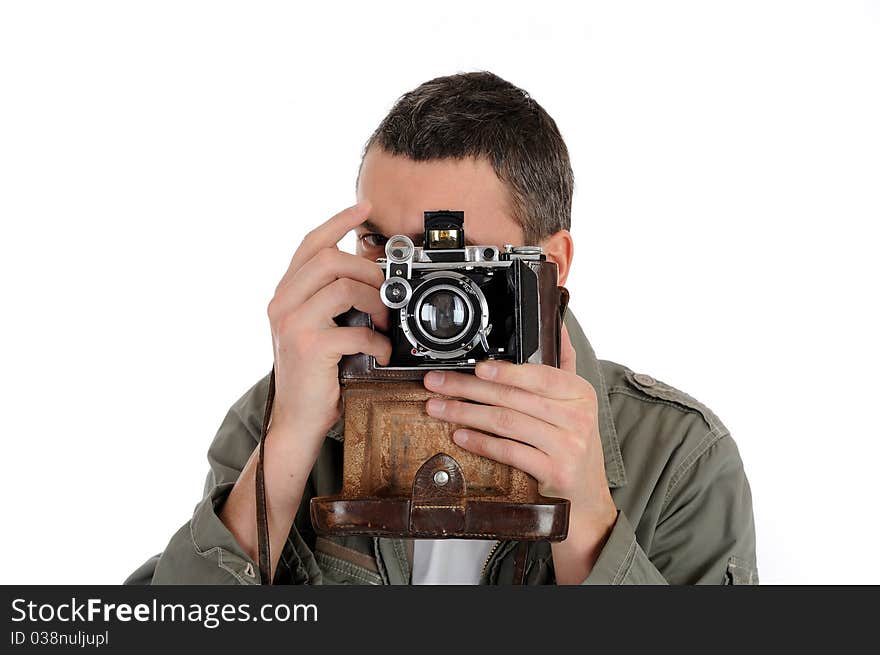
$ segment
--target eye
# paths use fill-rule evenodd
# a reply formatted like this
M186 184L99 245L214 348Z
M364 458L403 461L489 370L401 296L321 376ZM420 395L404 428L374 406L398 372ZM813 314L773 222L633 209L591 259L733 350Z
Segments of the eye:
M368 249L376 249L384 247L388 239L384 235L373 233L368 233L360 236L359 239L363 246Z

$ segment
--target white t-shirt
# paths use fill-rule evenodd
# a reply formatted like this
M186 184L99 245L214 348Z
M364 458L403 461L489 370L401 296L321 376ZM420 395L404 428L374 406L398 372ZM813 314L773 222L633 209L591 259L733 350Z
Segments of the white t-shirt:
M414 539L412 585L429 585L448 584L471 585L479 584L482 571L488 557L493 548L498 542L494 540L460 539Z

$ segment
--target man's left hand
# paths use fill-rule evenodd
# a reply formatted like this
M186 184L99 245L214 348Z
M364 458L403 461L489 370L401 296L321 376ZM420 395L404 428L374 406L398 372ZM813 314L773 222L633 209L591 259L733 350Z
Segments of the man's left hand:
M430 416L464 426L453 433L453 440L464 449L526 472L537 479L539 492L545 496L568 498L571 503L568 538L564 541L551 544L557 584L580 584L588 576L617 518L617 509L611 497L604 466L603 447L599 436L597 396L592 385L576 373L576 355L567 331L563 326L560 368L528 363L519 365L497 361L478 362L474 375L443 371L431 371L423 378L426 388L444 395L464 399L440 398L428 400L426 410Z

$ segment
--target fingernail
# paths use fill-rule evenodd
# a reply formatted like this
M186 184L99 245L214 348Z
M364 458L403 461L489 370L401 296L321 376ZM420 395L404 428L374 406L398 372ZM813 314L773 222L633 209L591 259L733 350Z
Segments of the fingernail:
M441 413L445 410L446 403L444 400L436 399L429 399L427 407L430 412L437 413Z
M476 371L479 377L487 379L494 379L497 375L499 368L499 363L492 361L478 362Z
M436 371L431 371L426 374L425 378L428 383L433 386L440 386L444 383L445 377L445 372L434 370Z
M466 431L460 429L453 432L453 440L459 445L463 445L467 443L468 439L468 435Z

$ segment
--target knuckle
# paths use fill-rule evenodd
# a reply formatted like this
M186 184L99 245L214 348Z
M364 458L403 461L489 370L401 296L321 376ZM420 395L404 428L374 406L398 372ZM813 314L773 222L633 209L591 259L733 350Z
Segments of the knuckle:
M335 248L325 247L318 251L315 257L315 261L322 267L330 267L334 265L336 261L338 252Z
M334 290L338 297L343 298L347 298L352 295L354 288L353 281L348 278L338 278L333 284Z
M449 418L454 421L461 422L465 422L465 405L467 404L457 400L452 400L446 399L446 413Z
M497 447L497 453L498 459L504 462L511 462L514 456L514 444L507 440L499 440Z
M469 430L469 440L467 446L468 450L480 456L492 458L490 451L491 450L487 445L486 441L487 441L486 437L481 434L477 433L472 430Z
M572 433L567 433L566 439L566 443L570 451L575 453L578 455L582 455L587 451L588 447L586 436L578 433L570 432Z
M501 409L496 412L495 423L500 432L508 432L513 428L516 423L516 419L514 413L508 410Z
M505 405L516 402L519 390L517 388L510 385L498 385L496 392L496 397L498 402Z
M276 322L280 317L280 302L277 295L271 299L267 305L267 315L272 323Z
M302 241L303 244L307 243L311 243L313 241L317 238L317 228L313 228L307 232Z
M276 330L280 338L285 341L296 335L298 331L295 324L295 318L291 315L286 315L288 316L279 317L276 322Z

